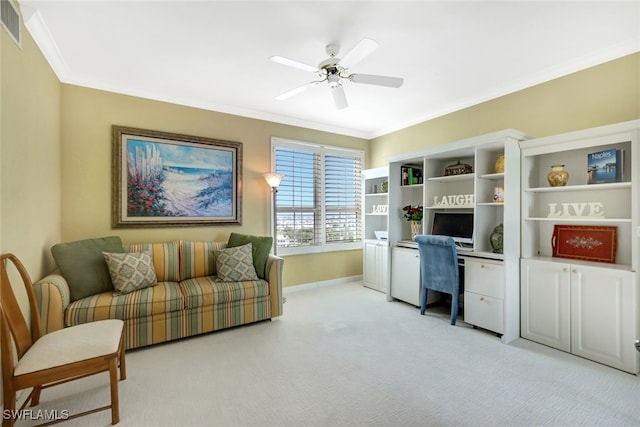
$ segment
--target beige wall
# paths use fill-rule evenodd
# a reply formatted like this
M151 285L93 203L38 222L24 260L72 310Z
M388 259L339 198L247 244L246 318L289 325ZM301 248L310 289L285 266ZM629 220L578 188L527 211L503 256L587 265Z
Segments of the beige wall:
M57 78L27 32L23 30L21 49L16 46L10 36L0 28L0 253L13 253L21 259L33 279L38 278L55 268L48 249L60 240L61 206L60 123L60 85ZM23 310L28 313L28 304L25 291L20 281L16 281L15 293ZM19 279L13 270L10 274L12 279ZM0 383L0 396L3 387Z
M484 134L508 128L514 128L535 137L545 136L640 118L640 54L638 53L508 95L395 132L371 140L370 167L385 166L388 156Z
M18 48L7 33L1 29L0 34L1 51L0 60L1 113L0 127L0 252L13 252L20 258L34 279L53 269L54 265L49 253L49 247L60 240L61 209L60 122L60 83L27 31L22 31L22 49Z
M163 241L175 239L226 240L231 232L265 235L271 235L270 220L271 193L262 175L270 170L270 138L273 136L367 150L367 140L198 109L64 84L61 97L62 173L62 240L67 241L99 236L118 235L126 242L149 241ZM242 226L223 226L138 229L111 229L111 152L112 148L111 129L112 124L243 142ZM361 250L303 256L286 256L283 281L285 286L322 281L362 274Z

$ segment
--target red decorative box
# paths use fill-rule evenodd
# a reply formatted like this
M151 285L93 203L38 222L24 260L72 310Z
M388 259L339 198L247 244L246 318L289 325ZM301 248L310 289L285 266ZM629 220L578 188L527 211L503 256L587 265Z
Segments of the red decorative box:
M555 224L552 239L553 256L573 259L611 263L615 263L616 259L617 245L617 226L593 226L563 225Z

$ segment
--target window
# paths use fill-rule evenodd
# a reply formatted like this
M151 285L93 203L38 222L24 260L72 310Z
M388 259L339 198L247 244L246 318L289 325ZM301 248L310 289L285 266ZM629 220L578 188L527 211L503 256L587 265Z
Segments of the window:
M361 174L363 159L363 151L324 146L276 138L272 138L272 157L275 172L285 175L276 193L276 222L278 254L283 255L360 248L362 240Z

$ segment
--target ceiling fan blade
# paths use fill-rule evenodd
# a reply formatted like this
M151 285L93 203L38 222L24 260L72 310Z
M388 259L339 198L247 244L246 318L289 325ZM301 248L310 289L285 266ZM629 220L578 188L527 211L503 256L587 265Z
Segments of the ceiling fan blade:
M374 40L368 38L364 38L348 52L342 58L339 63L343 67L348 69L350 68L362 60L378 48L379 44Z
M358 83L376 85L389 87L398 88L403 84L404 79L402 78L385 76L365 74L353 74L348 77L351 82Z
M279 56L273 56L269 58L274 62L291 67L300 69L304 71L315 72L319 71L317 67L306 64L298 61L283 57Z
M343 109L348 106L343 86L339 84L331 87L331 92L337 109Z
M316 85L322 82L323 81L312 81L284 93L280 95L275 98L277 100L284 100L300 93L311 87Z

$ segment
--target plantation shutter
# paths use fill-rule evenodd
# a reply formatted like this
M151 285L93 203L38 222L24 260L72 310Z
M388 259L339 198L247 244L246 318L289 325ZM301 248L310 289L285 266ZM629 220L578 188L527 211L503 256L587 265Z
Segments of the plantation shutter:
M361 162L360 157L346 154L326 153L324 161L325 183L325 211L326 243L329 244L343 242L357 242L362 240L361 219L362 212L361 205Z
M321 194L318 190L322 174L321 169L320 154L312 149L303 149L282 147L275 149L276 173L284 175L276 196L277 204L277 228L279 237L278 246L283 247L321 246L322 205Z

